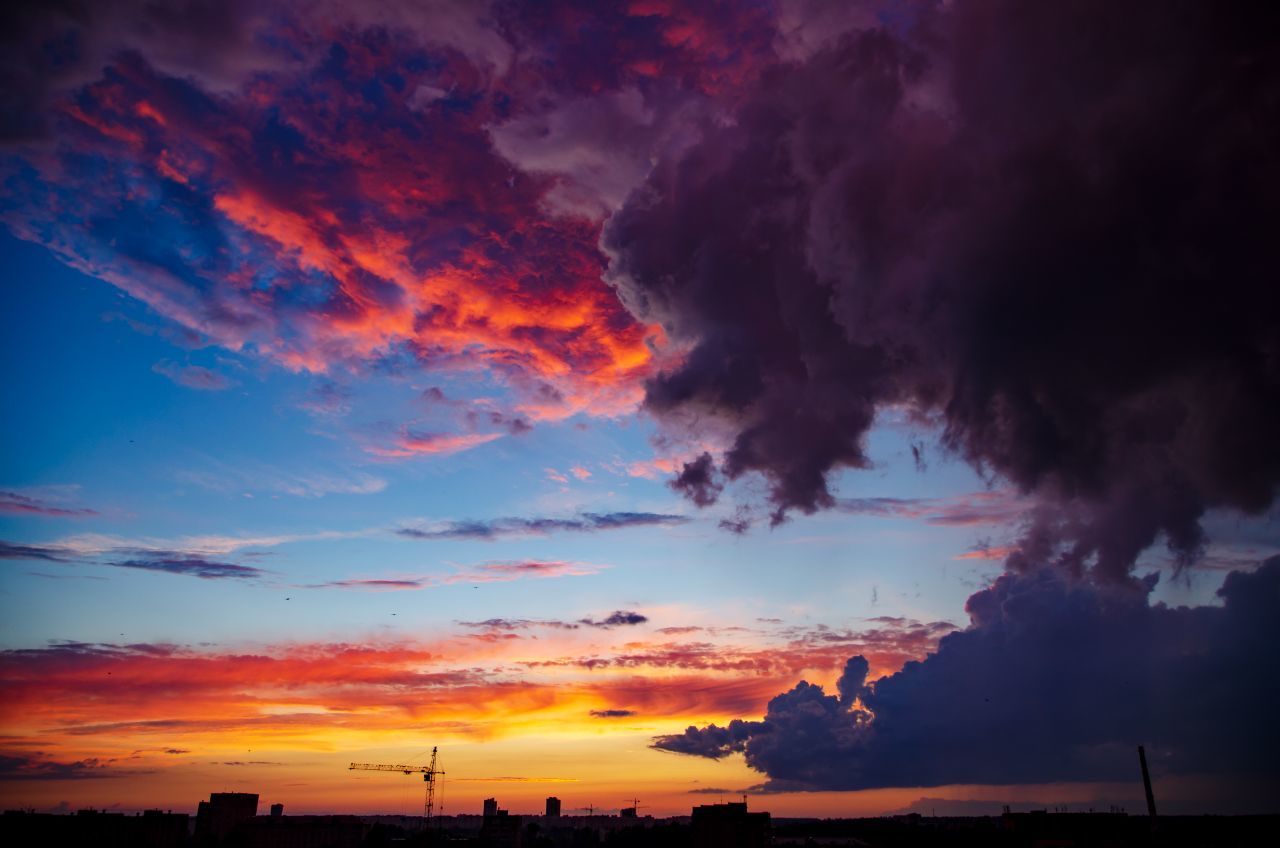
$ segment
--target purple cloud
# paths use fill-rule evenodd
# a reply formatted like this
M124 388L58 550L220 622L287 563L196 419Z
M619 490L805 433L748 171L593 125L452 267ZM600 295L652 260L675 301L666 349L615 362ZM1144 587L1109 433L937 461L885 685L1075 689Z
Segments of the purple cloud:
M256 579L268 573L262 569L231 563L210 560L200 556L177 553L146 552L146 555L136 558L105 563L114 567L150 571L189 576L205 579L238 579L243 580Z
M690 519L680 515L642 512L612 512L608 513L581 513L569 518L527 517L510 517L481 520L447 521L434 526L400 528L396 532L405 537L424 540L451 539L488 540L512 536L533 535L544 535L555 532L589 532L645 526L673 526L687 523Z
M0 495L0 513L54 517L86 517L98 515L96 510L85 508L64 507L50 502L46 499L34 497L11 491L2 491Z
M768 775L771 790L844 790L911 785L1043 783L1065 781L1130 779L1134 772L1134 746L1141 741L1154 754L1156 771L1167 774L1220 773L1275 775L1280 738L1269 711L1280 695L1280 683L1268 670L1280 630L1273 603L1280 590L1280 557L1273 557L1252 573L1232 572L1219 592L1222 607L1172 608L1149 602L1154 576L1139 588L1074 580L1057 569L1005 575L969 599L970 627L943 637L934 653L874 682L866 683L868 664L860 655L850 659L833 696L804 681L770 701L764 719L709 726L655 738L655 748L716 759L742 751L749 766Z
M1124 580L1136 556L1162 535L1188 561L1201 549L1200 516L1212 505L1254 512L1270 504L1280 481L1279 289L1272 278L1278 259L1271 229L1280 182L1274 149L1280 124L1269 92L1280 86L1280 62L1266 46L1277 31L1269 11L1251 5L1139 3L1118 14L1113 4L1090 0L1068 4L901 4L889 26L859 8L825 45L805 39L804 59L765 75L729 121L680 154L668 155L604 227L610 279L635 315L661 324L689 353L646 385L646 408L677 431L694 422L729 443L714 469L697 466L676 481L699 504L715 499L703 480L762 475L775 520L839 505L828 484L834 471L870 467L865 438L881 410L892 406L941 424L943 447L1043 502L1012 567L1029 570L1047 561Z

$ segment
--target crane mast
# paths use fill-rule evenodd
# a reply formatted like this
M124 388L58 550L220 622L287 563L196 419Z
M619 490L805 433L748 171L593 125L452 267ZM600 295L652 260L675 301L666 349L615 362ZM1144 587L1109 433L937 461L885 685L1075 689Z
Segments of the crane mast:
M424 774L424 780L426 784L426 789L424 805L424 824L429 827L434 811L435 789L436 783L435 776L441 772L437 772L437 748L433 746L431 759L428 770Z
M416 766L395 764L349 763L349 770L387 771L388 772L397 771L407 775L422 773L426 787L423 811L424 828L429 825L435 810L435 789L438 775L444 775L443 771L438 770L437 765L438 749L433 746L429 766Z

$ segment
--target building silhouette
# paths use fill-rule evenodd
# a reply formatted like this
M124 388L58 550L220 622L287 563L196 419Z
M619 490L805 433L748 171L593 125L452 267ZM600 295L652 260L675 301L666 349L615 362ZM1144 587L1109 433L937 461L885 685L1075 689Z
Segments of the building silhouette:
M496 799L485 799L483 821L479 834L481 844L495 848L519 848L522 841L522 816L511 816L509 812L498 807Z
M0 817L0 844L8 846L90 846L97 848L184 848L188 845L189 815L148 809L140 814L109 813L88 809L78 811L73 815L7 810Z
M257 814L259 795L255 793L212 793L208 801L199 801L195 827L195 839L197 845L220 844L235 827L243 822L253 819Z
M371 828L361 817L353 815L316 815L282 816L259 816L241 823L232 833L226 843L227 847L242 848L362 848L366 843L366 838Z
M771 843L771 818L768 812L750 813L745 802L696 806L692 810L693 848L763 848Z
M545 817L559 817L561 814L561 802L559 798L553 796L546 799L545 806Z

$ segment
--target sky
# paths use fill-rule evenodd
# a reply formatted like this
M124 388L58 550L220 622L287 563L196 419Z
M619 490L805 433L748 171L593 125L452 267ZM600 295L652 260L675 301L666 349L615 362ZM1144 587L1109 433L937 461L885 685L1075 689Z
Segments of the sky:
M874 815L897 811L997 812L1001 804L1141 807L1135 745L1147 745L1162 811L1275 812L1280 740L1271 718L1280 591L1280 326L1273 227L1280 195L1280 76L1274 11L1199 4L832 2L258 2L113 2L8 8L0 73L0 353L6 408L0 426L0 799L6 807L192 810L211 791L253 791L293 812L420 812L421 781L346 769L350 761L421 764L440 747L445 813L478 812L483 797L527 813L555 794L566 806L667 815L743 794L778 815Z

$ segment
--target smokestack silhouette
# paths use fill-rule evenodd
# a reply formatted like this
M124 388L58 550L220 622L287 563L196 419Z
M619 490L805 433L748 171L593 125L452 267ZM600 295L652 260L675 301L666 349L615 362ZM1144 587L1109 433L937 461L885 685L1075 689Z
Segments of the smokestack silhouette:
M1154 820L1157 815L1152 786L1143 745L1138 745L1138 751L1145 791L1147 807L1149 816Z

